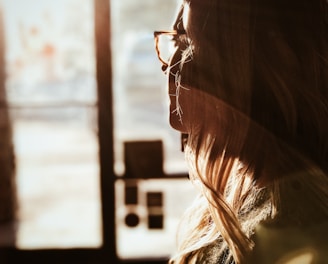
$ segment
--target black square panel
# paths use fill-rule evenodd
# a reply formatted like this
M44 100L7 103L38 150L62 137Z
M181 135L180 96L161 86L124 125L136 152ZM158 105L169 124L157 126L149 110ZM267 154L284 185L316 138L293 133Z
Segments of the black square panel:
M137 141L125 142L124 145L125 172L125 177L130 178L142 178L163 177L163 144L161 140L155 140L153 141Z
M154 207L154 206L158 207L162 207L163 205L163 193L161 192L147 192L147 207Z
M148 228L151 229L163 229L163 221L164 217L161 213L161 215L150 215L152 214L148 215Z

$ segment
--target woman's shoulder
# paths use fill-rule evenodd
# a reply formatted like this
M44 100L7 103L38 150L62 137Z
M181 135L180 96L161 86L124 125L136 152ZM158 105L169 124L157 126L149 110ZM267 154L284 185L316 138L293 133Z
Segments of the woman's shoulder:
M328 220L307 226L298 226L286 225L286 226L274 223L265 223L259 224L255 231L253 238L255 245L254 249L250 258L249 263L277 263L281 264L288 263L293 263L316 264L327 263L328 255Z
M249 263L277 263L281 264L288 263L309 263L313 264L328 263L328 219L327 208L328 204L327 191L327 177L315 178L303 174L282 182L279 187L280 201L278 210L273 219L264 221L257 225L254 231L252 238L255 244Z

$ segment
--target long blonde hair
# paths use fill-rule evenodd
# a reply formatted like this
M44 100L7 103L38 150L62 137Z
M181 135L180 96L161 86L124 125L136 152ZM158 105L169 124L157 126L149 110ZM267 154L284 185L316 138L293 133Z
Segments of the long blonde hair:
M193 46L193 57L191 62L181 65L181 81L183 85L195 91L187 110L196 118L189 126L186 154L192 179L201 189L200 196L185 215L178 254L171 259L171 263L193 263L201 255L203 248L219 240L222 252L229 247L230 255L226 262L233 260L237 263L242 263L254 246L251 236L256 225L261 221L270 217L274 217L281 207L280 194L280 186L288 176L295 175L301 172L309 179L320 179L307 181L326 213L328 206L327 176L328 172L328 5L325 0L292 0L287 3L283 0L208 0L189 0L190 14L187 33ZM203 102L200 110L198 102Z

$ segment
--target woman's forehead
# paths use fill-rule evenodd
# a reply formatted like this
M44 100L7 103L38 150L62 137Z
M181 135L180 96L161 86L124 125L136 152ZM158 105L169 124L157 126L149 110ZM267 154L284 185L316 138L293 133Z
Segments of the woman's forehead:
M216 3L212 0L182 0L182 2L180 11L180 18L183 23L184 28L187 29L188 25L189 24L191 20L195 22L197 22L197 21L201 24L203 23L197 19L205 19L206 16L208 16L208 12L215 7L213 4Z
M174 29L176 29L185 30L187 26L188 22L189 14L189 6L187 2L186 1L182 1L180 7L177 11L178 11L177 14L174 24Z
M188 3L184 2L183 8L182 21L184 28L187 29L188 25L189 15L190 11L190 7Z

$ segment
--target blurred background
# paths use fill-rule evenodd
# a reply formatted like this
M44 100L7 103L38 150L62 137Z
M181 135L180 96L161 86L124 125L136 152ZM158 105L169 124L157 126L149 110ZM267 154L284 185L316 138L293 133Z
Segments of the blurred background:
M175 235L179 220L184 210L193 200L195 193L187 178L187 171L180 145L180 134L168 125L168 99L166 85L166 77L162 72L154 48L153 31L169 29L177 12L177 0L110 0L109 32L104 35L111 47L111 83L104 87L112 90L113 97L108 106L108 115L112 117L111 130L113 134L112 151L109 157L100 157L102 145L99 134L103 126L99 118L100 97L97 76L97 65L102 66L96 51L97 10L94 6L96 0L0 0L0 33L0 147L0 247L31 252L42 249L100 249L110 243L118 260L166 258L175 251ZM104 160L112 163L113 173L103 176L102 168ZM113 199L104 199L107 188L106 183L113 184ZM103 209L114 208L112 213ZM113 233L104 231L113 229Z

